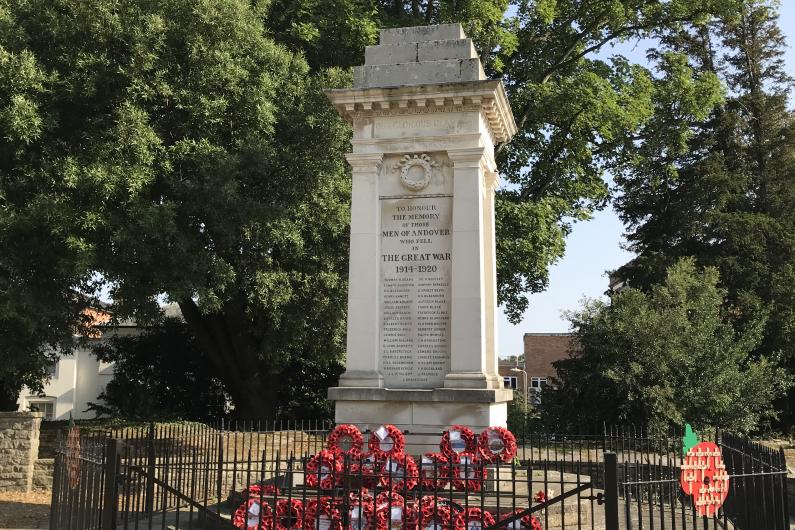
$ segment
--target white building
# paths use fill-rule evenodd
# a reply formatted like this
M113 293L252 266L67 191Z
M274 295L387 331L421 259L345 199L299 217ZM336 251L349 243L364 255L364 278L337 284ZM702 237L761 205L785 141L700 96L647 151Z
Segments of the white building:
M96 402L113 376L114 370L113 364L100 362L91 352L97 341L108 340L111 336L139 333L139 328L134 324L106 325L110 317L105 313L91 311L96 323L96 334L88 339L88 345L76 349L70 354L64 356L51 367L51 380L44 386L43 393L39 395L31 393L29 389L24 386L18 400L19 410L37 410L44 413L44 420L67 420L71 417L75 419L91 419L96 416L94 412L87 410L89 402Z

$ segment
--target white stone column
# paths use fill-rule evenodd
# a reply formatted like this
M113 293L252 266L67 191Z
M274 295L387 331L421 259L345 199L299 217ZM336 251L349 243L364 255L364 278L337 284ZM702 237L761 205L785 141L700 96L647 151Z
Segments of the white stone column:
M486 355L487 359L486 372L490 379L495 379L501 386L501 377L498 376L499 372L498 365L499 352L497 351L498 339L498 318L496 256L495 192L499 184L499 178L497 172L493 170L486 170L485 175L485 184L483 189L484 203L483 217L484 217L485 254L484 261L486 270L484 279L486 295L486 318L487 348Z
M378 307L379 291L379 271L380 239L378 230L380 225L380 207L378 191L378 177L383 158L382 154L355 154L347 154L347 159L352 168L352 197L347 332L347 371L340 377L339 385L350 387L383 387L383 379L380 372L379 359L379 329L378 312L372 309Z
M489 239L485 233L483 210L486 163L485 148L473 148L449 150L448 155L453 164L453 225L451 299L451 369L445 379L445 388L494 388L494 383L488 375L487 353L490 339L487 328L488 286L484 249Z

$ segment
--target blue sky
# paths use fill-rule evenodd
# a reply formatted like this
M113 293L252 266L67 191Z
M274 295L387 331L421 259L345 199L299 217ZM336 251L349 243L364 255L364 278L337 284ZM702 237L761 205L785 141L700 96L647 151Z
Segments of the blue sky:
M608 279L606 271L617 268L631 258L632 254L621 249L623 226L613 210L608 209L596 214L592 220L577 224L567 241L566 255L550 269L550 283L548 291L530 296L530 306L521 323L515 326L509 323L501 311L499 321L499 356L515 355L522 352L522 338L524 333L563 332L569 331L568 321L563 317L562 312L579 308L582 298L598 298L606 291ZM779 25L787 37L788 48L785 60L790 75L795 76L795 1L787 0L781 5ZM606 55L620 53L636 61L642 61L645 55L646 43L626 43L607 51Z

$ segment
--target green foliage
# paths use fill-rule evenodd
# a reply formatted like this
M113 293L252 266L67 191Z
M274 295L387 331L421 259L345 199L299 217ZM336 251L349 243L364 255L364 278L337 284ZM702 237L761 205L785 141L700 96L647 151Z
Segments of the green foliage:
M513 400L508 402L507 419L507 427L520 441L525 434L530 433L531 423L537 416L536 411L534 406L528 403L522 392L514 391Z
M682 85L654 83L652 73L618 55L608 60L595 59L595 54L616 43L633 39L652 38L689 22L736 9L735 0L633 2L627 0L510 2L506 0L346 0L330 3L321 0L273 1L272 15L265 20L279 41L304 52L313 68L362 64L362 45L376 43L376 28L454 22L460 22L474 42L488 74L503 77L520 131L511 143L499 147L498 163L508 186L497 195L498 300L504 305L509 319L517 323L528 304L526 294L544 290L548 283L548 267L564 255L565 241L575 222L589 219L594 211L604 207L610 194L603 173L626 158L635 134L653 117L655 99L666 97L674 104L681 104L684 113L709 109L715 100L714 80L686 79L689 69L680 69ZM344 25L354 19L358 25L350 29Z
M693 256L699 265L717 267L727 294L726 307L736 314L738 329L764 314L768 316L761 341L754 350L755 356L776 359L780 352L791 373L795 370L795 211L795 120L786 103L792 84L783 69L784 40L776 21L775 2L752 0L708 25L668 33L657 59L667 62L674 50L685 50L688 65L703 78L719 78L726 90L726 98L716 106L703 109L710 112L681 116L678 104L663 99L655 101L654 116L639 135L643 138L629 164L624 165L616 180L621 192L615 204L628 229L629 248L639 256L617 272L633 286L648 290L663 277L665 269L681 257ZM792 396L780 404L789 423L795 415ZM677 52L680 65L685 56ZM692 90L694 100L702 99Z
M499 166L510 186L499 193L497 206L498 228L498 292L510 320L517 322L527 307L526 293L544 290L548 283L548 266L564 255L565 239L576 222L583 221L605 205L609 195L604 173L632 157L637 134L653 118L656 100L667 99L687 114L710 107L714 100L714 80L702 79L686 68L677 69L677 81L661 81L644 68L616 55L605 61L594 56L615 43L655 37L686 24L735 8L733 0L707 1L634 2L615 0L585 2L537 0L517 3L516 15L504 22L515 36L515 44L497 53L520 133L509 144L499 147Z
M118 319L133 315L142 324L158 316L156 297L162 293L179 303L213 370L224 382L242 416L273 415L286 370L296 358L330 362L341 357L344 330L349 186L342 155L350 134L322 93L324 87L347 85L349 76L338 70L311 71L302 56L275 42L261 22L268 4L236 0L183 0L118 2L108 0L2 1L0 8L0 100L9 102L0 115L4 129L0 144L0 238L5 251L0 258L2 345L19 339L18 351L58 345L73 334L82 301L74 292L95 293L100 280L108 283Z
M89 409L103 416L128 421L160 419L177 419L203 421L217 420L227 415L232 404L231 397L188 326L180 320L169 318L162 324L148 329L139 335L116 335L94 347L93 352L102 362L114 363L114 375L99 398L102 403L91 403ZM278 394L275 409L287 418L332 418L330 403L316 391L335 383L343 368L341 363L334 359L326 361L299 358L291 365L284 385L293 391Z
M713 267L698 271L692 260L683 260L670 267L663 283L652 287L648 293L630 287L614 296L610 304L592 300L580 311L569 315L578 346L568 359L555 363L559 379L545 389L543 413L546 423L570 429L597 419L613 424L633 424L662 429L690 422L698 431L717 426L744 434L757 429L776 416L771 403L791 386L791 378L771 359L753 359L750 355L761 339L765 318L747 322L740 332L733 327L734 316L722 306L726 292L718 286L718 273Z
M345 68L362 62L364 45L375 43L377 27L460 21L474 41L488 73L503 76L520 130L513 143L499 148L498 161L509 184L497 201L498 296L515 322L527 305L526 294L546 288L548 266L563 255L565 238L575 221L585 220L608 200L604 171L631 157L636 132L652 121L657 100L693 115L715 99L710 80L672 59L667 83L622 57L596 60L594 54L614 42L658 35L737 6L733 0L680 0L637 2L622 0L517 2L507 18L508 0L162 0L0 0L0 248L0 348L12 358L0 375L16 381L24 371L35 388L49 352L68 348L87 301L75 292L94 296L105 283L116 303L116 315L147 323L158 318L157 296L178 302L189 326L242 416L272 416L290 407L279 400L297 366L332 366L343 354L347 257L349 182L342 155L348 148L349 131L322 94L322 88L347 86L351 79ZM20 368L29 357L36 366Z
M90 403L89 409L100 415L126 420L181 419L205 421L223 417L228 399L221 382L201 356L199 346L184 323L168 318L163 325L146 330L141 335L115 335L93 347L93 353L101 362L114 363L114 376L99 397L102 403Z

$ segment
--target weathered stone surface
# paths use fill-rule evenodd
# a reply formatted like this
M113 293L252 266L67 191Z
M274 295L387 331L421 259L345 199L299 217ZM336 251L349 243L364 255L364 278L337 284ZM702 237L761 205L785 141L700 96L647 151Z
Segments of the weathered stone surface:
M477 59L478 57L473 43L471 39L458 39L454 40L433 41L417 43L417 62L456 59Z
M356 88L435 84L485 80L486 78L478 59L452 59L446 60L396 64L374 65L366 65L360 68L361 72L354 80Z
M365 65L380 65L406 63L418 61L418 43L402 43L399 44L367 46L365 50Z
M39 439L39 430L43 414L36 412L0 412L0 491L17 490L30 491L33 484L34 467L37 458Z
M36 489L47 489L51 488L53 484L54 468L54 459L39 459L35 462L33 480L33 487Z
M461 39L467 38L460 23L426 26L380 29L380 44L396 44L408 42L416 42L446 40Z

